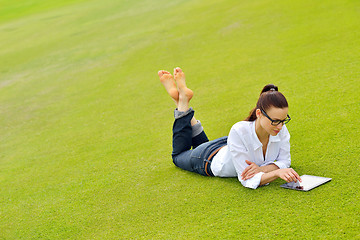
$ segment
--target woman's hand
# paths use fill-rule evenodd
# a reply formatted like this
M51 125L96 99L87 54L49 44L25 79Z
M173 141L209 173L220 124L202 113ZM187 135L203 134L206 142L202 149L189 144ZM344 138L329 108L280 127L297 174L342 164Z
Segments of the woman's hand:
M298 182L296 181L302 182L302 181L299 175L291 168L283 168L285 169L280 169L276 170L277 172L277 176L282 179L288 182Z
M249 165L241 174L242 180L247 180L251 178L256 174L260 172L260 170L259 166L254 163L247 160L244 161Z

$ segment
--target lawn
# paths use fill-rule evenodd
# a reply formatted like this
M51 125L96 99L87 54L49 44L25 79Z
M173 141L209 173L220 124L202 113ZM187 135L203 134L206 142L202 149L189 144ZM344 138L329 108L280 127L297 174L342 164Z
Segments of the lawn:
M60 0L56 1L34 0L22 1L0 0L0 239L291 239L360 239L359 134L360 90L360 2L355 0L299 1L190 0L186 1L145 0L131 1ZM300 192L279 188L284 180L276 180L268 186L253 190L244 188L235 178L209 178L183 171L173 166L171 156L171 134L174 105L158 80L157 71L163 68L170 71L178 66L184 70L189 86L195 93L192 104L210 139L227 135L233 124L244 119L255 104L262 87L268 83L275 83L289 100L292 166L300 175L306 174L331 177L332 181L309 192Z

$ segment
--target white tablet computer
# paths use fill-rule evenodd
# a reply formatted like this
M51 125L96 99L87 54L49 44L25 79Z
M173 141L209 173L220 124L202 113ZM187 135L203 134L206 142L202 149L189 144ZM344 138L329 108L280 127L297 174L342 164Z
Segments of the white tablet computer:
M299 177L302 179L302 182L292 182L281 185L281 187L291 189L302 191L308 191L319 186L332 180L332 178L321 177L317 176L307 175L303 175Z

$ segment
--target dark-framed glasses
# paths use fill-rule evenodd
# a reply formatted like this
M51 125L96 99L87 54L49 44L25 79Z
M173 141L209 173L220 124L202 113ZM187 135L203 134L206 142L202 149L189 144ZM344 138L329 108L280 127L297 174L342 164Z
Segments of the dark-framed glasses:
M261 109L261 112L271 121L271 125L276 126L282 123L283 124L287 124L291 119L292 118L288 115L287 114L287 118L283 120L274 120L269 117L265 111Z

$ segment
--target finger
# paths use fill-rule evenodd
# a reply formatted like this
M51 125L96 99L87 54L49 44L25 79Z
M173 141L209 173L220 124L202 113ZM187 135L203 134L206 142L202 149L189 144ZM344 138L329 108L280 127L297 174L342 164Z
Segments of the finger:
M247 172L242 175L242 179L245 180L250 173L249 171Z
M252 176L250 178L254 176L256 172L255 169L249 169L246 173L245 175L244 173L243 179L249 179L249 176Z
M297 180L297 178L295 174L291 172L290 175L289 173L291 180L292 178L292 181L296 182Z
M252 170L250 170L245 174L241 177L243 177L244 180L245 178L245 180L249 178L250 174L251 176L255 175L255 171L251 169Z
M295 182L302 182L301 178L297 175L294 175L296 179Z
M293 180L291 176L288 176L287 179L288 182L293 182Z
M289 171L289 176L294 180L292 181L297 182L297 179L298 181L300 177L298 175L292 168L290 172Z
M287 182L292 182L289 180L289 176L287 174L285 175L284 176L284 180Z
M249 165L253 164L253 162L246 160L244 161Z
M242 175L247 174L247 172L251 170L253 167L254 169L254 163L250 162L249 161L250 165L247 167L246 167L242 174Z
M248 174L245 179L245 180L252 179L250 178L254 177L255 174L253 172L252 174Z
M249 170L250 170L250 166L246 168L245 169L242 173L241 176L242 176L246 175Z
M302 182L302 180L299 175L295 170L293 170L293 174L294 174L297 180L299 180L299 182Z
M290 182L292 182L292 179L289 173L285 173L284 176L284 178L283 179L289 183Z
M286 181L287 183L288 181L286 174L282 174L284 175L280 175L280 178Z
M287 176L284 175L280 178L282 179L286 181L286 182L290 182L287 177Z

